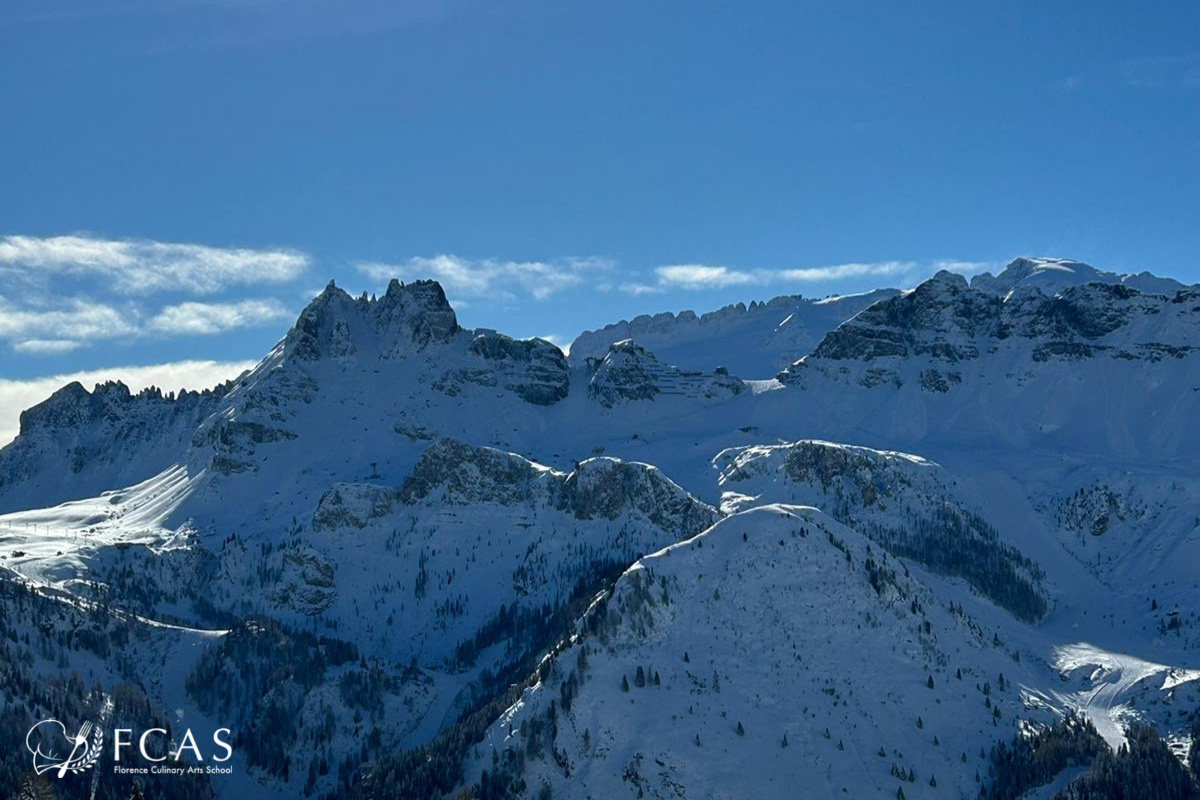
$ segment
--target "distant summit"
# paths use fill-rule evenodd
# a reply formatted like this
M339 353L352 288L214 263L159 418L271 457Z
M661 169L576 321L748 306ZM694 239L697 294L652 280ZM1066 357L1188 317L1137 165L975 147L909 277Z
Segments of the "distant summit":
M877 301L896 295L898 290L881 289L863 294L814 299L793 295L776 297L770 301L733 304L712 312L699 315L692 311L639 316L580 334L570 347L570 359L573 364L583 364L589 359L604 359L612 344L628 339L647 349L663 360L683 369L709 371L721 366L747 379L769 378L792 362L811 351L825 333Z
M1137 274L1121 274L1100 270L1084 263L1067 259L1021 257L1011 261L999 275L994 276L986 272L976 276L971 281L971 288L1005 295L1019 289L1033 287L1045 293L1052 294L1064 288L1090 283L1118 284L1134 288L1144 293L1172 294L1186 286L1175 279L1159 277L1145 271Z

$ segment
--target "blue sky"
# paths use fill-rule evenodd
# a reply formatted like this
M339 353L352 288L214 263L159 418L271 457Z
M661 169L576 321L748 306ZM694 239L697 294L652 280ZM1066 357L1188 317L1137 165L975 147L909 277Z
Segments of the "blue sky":
M387 275L441 278L464 324L569 341L579 330L643 312L713 307L788 293L816 295L914 283L948 260L977 270L1020 254L1067 256L1115 271L1149 271L1200 281L1200 6L1190 2L818 3L334 2L330 0L7 0L0 25L0 386L42 393L60 375L139 365L138 381L208 382L224 363L257 358L281 335L310 294L332 278L351 291L381 290Z

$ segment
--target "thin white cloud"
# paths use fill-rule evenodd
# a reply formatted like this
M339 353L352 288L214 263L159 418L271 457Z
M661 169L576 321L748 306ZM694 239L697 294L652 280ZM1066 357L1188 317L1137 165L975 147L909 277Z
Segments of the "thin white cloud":
M939 270L949 270L965 276L1002 266L1000 261L975 261L955 259L937 259L930 261L896 260L880 261L853 261L849 263L802 267L780 270L734 270L729 267L703 264L683 264L657 267L654 271L655 282L626 282L618 288L626 294L636 295L659 294L672 289L724 289L730 287L766 287L802 283L826 283L864 277L893 278L905 281L920 279Z
M769 274L772 280L808 282L817 282L868 276L890 276L908 273L916 269L917 263L910 261L883 261L879 262L861 263L857 262L811 268L786 269Z
M260 326L288 318L290 314L277 300L248 300L231 303L214 303L186 302L164 308L149 322L149 328L155 331L170 334L210 335L243 328Z
M235 377L256 364L251 361L212 361L190 360L156 365L115 367L90 370L24 380L12 380L0 379L0 446L11 440L18 432L20 412L40 402L67 383L78 381L90 389L94 384L111 380L122 380L134 391L153 385L169 391L208 388Z
M231 330L266 325L290 318L289 310L275 299L256 299L225 303L186 302L165 307L143 324L143 313L137 306L131 305L122 308L75 298L54 306L16 306L0 296L0 342L8 341L16 353L50 355L67 353L97 341L158 335L209 335Z
M84 346L82 342L63 339L32 339L14 343L12 347L14 351L25 354L40 355L54 355L68 353Z
M891 276L909 274L920 266L914 261L882 261L866 263L857 262L817 267L770 270L737 270L719 266L696 264L663 266L655 269L657 284L631 283L621 286L622 291L631 294L647 294L673 288L689 290L719 289L734 286L763 286L777 284L822 282L869 276Z
M447 292L456 296L513 299L520 293L543 300L563 290L580 286L612 268L612 261L600 258L566 258L549 261L518 261L487 259L469 259L451 255L438 255L431 257L414 257L403 263L361 262L356 265L359 271L370 279L381 282L395 278L406 281L430 277L440 282Z
M638 282L633 282L620 285L619 290L624 293L636 296L661 293L666 290L664 286L647 284Z
M660 284L687 289L703 289L724 288L729 286L750 284L762 282L754 273L729 269L723 266L713 266L698 264L661 266L655 269Z
M71 300L61 307L50 309L17 307L0 297L0 340L26 341L36 339L68 339L72 340L109 339L133 334L137 331L136 320L131 320L128 315L108 305L77 299Z
M116 293L130 295L145 295L167 291L212 294L234 286L286 283L302 275L311 262L307 255L290 250L274 249L222 248L202 245L141 240L111 240L82 235L39 237L15 235L0 237L0 272L11 273L24 280L44 280L60 275L97 277L106 280Z

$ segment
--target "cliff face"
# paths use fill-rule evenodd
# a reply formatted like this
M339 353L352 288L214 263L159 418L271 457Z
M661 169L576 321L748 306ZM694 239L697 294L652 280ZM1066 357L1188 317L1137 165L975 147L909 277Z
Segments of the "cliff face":
M1125 360L1158 359L1165 355L1184 358L1196 349L1200 327L1199 294L1196 288L1178 288L1167 294L1147 293L1123 282L1040 282L1026 260L1019 260L997 278L976 279L972 284L954 273L941 272L912 291L875 304L826 335L807 361L876 361L886 364L905 360L951 364L1005 352L1018 352L1033 362L1103 356Z
M613 344L604 359L595 365L588 387L589 397L609 409L620 402L650 400L662 395L706 399L719 399L733 397L746 391L745 384L722 368L710 373L695 371L686 371L665 363L647 350L628 340Z

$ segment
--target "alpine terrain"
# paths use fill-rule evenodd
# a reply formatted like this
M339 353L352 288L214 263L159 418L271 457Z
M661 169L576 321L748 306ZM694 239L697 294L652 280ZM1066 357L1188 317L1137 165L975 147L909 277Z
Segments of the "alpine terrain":
M21 415L21 433L0 452L0 797L261 799L612 798L1148 798L1200 798L1200 288L1147 274L1120 275L1064 259L1018 258L997 275L940 273L911 289L811 300L792 295L711 312L646 315L580 334L566 354L551 342L463 328L438 282L391 282L382 295L351 296L330 282L254 369L210 391L173 393L71 383ZM59 779L32 771L25 732L40 719L104 728L163 729L149 753L125 750L120 765L212 763L210 747L186 748L185 730L204 744L229 728L227 772L121 772L109 744L91 769Z

